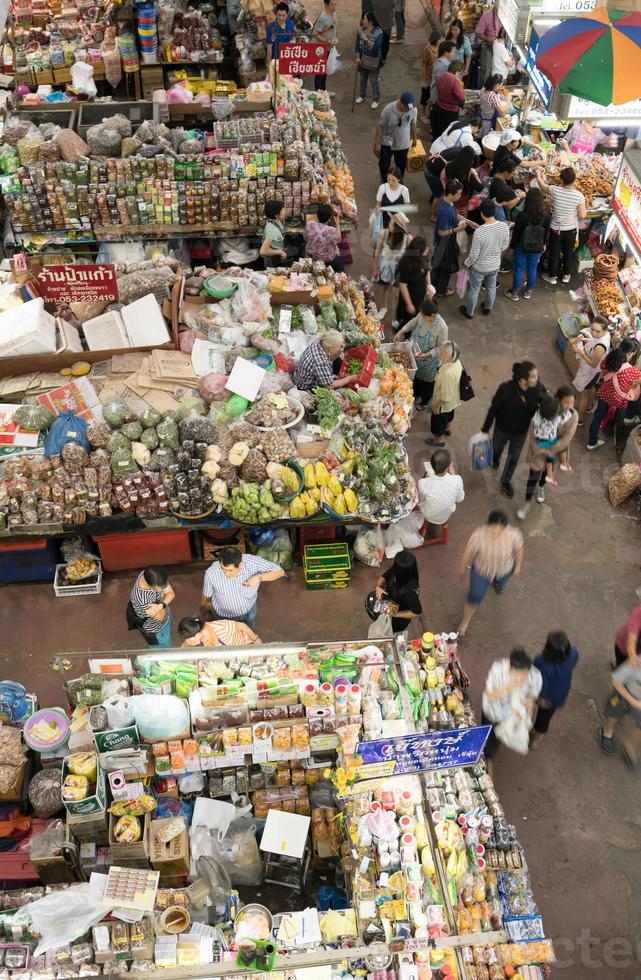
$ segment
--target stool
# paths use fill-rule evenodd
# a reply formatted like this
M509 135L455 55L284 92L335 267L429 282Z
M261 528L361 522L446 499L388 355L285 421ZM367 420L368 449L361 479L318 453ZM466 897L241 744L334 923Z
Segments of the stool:
M267 883L280 886L302 894L304 890L311 860L309 841L307 840L302 858L297 858L271 852L266 852L267 856L264 867L263 885Z
M448 542L448 523L446 522L441 526L441 535L433 538L429 538L426 536L430 526L436 527L440 525L431 525L426 519L419 529L419 533L423 538L423 542L420 548L426 547L439 544L446 545Z

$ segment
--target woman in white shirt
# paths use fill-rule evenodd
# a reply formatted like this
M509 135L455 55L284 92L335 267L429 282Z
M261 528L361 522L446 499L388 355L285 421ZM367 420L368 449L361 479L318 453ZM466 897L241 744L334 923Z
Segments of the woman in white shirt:
M515 67L515 62L513 58L507 50L503 31L501 31L493 43L492 50L492 73L501 75L504 81Z
M600 377L600 364L603 359L610 349L611 339L608 329L608 322L605 317L597 316L593 320L588 328L582 331L569 343L573 350L579 362L579 367L573 381L574 388L579 392L578 410L579 418L578 425L583 425L585 415L595 400L596 390Z
M397 167L393 167L388 171L386 183L380 185L377 191L376 200L376 210L379 211L384 207L388 207L395 204L410 204L410 198L409 190L402 182L401 172ZM383 211L382 215L383 219L383 227L387 228L389 224L391 216L391 212L387 211Z
M497 738L496 730L500 725L514 715L525 719L531 729L532 715L542 687L542 675L523 648L517 647L512 652L509 658L501 658L493 663L488 673L482 700L482 724L490 724L494 726L490 734L484 750L488 771L492 776L494 759L500 747L500 733Z
M438 138L432 142L430 149L430 156L438 155L448 149L458 149L467 146L471 146L477 156L482 156L481 146L475 139L481 128L481 120L478 115L466 122L461 120L452 122Z

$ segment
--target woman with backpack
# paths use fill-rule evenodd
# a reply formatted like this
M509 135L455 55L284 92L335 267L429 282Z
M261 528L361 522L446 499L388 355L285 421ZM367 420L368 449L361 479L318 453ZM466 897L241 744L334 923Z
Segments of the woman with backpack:
M512 233L511 244L513 251L513 279L511 289L505 290L505 296L514 301L519 301L524 274L527 273L526 283L523 293L523 299L529 299L536 284L538 263L545 249L549 237L550 217L545 211L544 197L540 189L533 186L526 195L523 207L516 217Z

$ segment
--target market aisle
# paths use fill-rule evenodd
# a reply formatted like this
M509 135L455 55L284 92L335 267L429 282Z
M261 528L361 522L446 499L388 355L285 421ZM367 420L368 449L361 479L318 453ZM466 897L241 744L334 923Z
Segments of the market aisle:
M550 628L565 628L583 655L570 700L539 751L525 760L506 754L497 767L497 786L531 863L532 877L548 933L573 963L558 973L569 980L641 976L605 956L601 943L614 936L636 941L641 932L638 785L619 756L607 760L597 748L598 712L608 690L608 671L613 633L634 603L634 590L638 583L638 527L622 513L611 511L603 487L616 459L610 448L588 457L579 436L572 451L574 471L541 508L534 505L525 525L526 555L522 578L511 583L504 597L490 596L475 620L462 653L478 701L485 673L494 656L519 642L535 653ZM449 546L418 552L426 624L436 629L456 627L464 593L458 578L458 563L468 535L497 503L514 515L519 499L509 504L495 494L490 477L469 474L465 449L468 437L477 431L495 386L509 376L512 361L529 357L537 363L544 382L552 389L569 378L553 344L556 316L566 308L563 291L541 286L529 303L512 304L501 296L491 317L462 321L456 298L442 305L453 338L461 344L465 366L471 372L477 397L457 414L453 442L466 483L467 497L452 523ZM59 679L47 665L57 651L119 649L134 646L137 635L126 632L124 613L133 575L108 576L102 596L56 600L49 584L0 588L3 674L37 686L44 704L60 703ZM362 604L378 573L358 565L349 591L305 594L301 568L296 568L288 580L264 587L259 602L258 631L265 640L361 638L369 625ZM362 231L352 238L354 276L372 270L366 220L380 178L371 148L377 115L366 103L350 111L353 88L353 39L361 4L347 0L338 14L343 67L329 85L335 89L342 140L355 176ZM408 0L408 41L392 47L382 77L381 106L406 90L419 94L418 65L427 21L418 0ZM195 613L204 569L181 566L171 576L177 595L174 617ZM407 177L413 202L420 206L411 230L431 238L433 227L426 222L427 194L421 173ZM426 419L419 416L409 439L416 473L429 454L423 442ZM597 945L592 947L576 945L583 929L589 929ZM522 468L514 485L523 493Z

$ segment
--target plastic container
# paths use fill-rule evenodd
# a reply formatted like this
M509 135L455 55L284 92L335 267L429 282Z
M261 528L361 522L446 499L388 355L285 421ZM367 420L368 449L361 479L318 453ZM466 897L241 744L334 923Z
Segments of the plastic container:
M238 288L238 283L226 276L222 275L216 275L206 278L204 285L204 289L207 294L216 299L223 299L232 296Z
M60 585L59 580L66 565L62 564L56 566L54 585L54 592L57 597L77 596L88 595L96 595L101 593L102 581L102 565L98 561L98 575L96 580L88 583L84 583L80 581L74 584Z
M157 531L131 532L99 536L94 538L100 552L103 570L108 571L143 568L152 564L176 564L190 562L192 558L189 530L163 530Z
M345 350L338 377L343 379L347 374L349 360L355 358L361 361L361 371L356 381L349 385L349 387L368 387L372 379L378 358L378 351L367 345L362 345Z
M0 542L0 582L4 584L32 581L53 581L56 573L57 559L57 547L55 541L42 538L36 538L29 540Z

